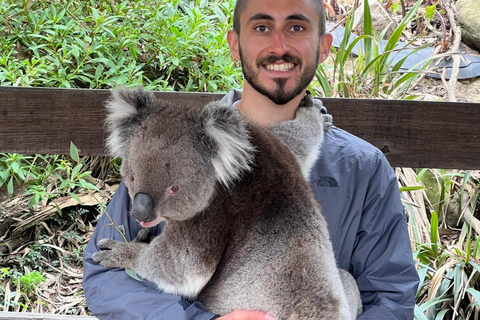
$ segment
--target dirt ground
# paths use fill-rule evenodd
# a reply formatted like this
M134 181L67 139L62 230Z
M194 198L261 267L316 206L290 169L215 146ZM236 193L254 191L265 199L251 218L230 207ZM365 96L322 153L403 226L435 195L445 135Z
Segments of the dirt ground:
M418 95L420 99L427 101L448 101L447 89L441 80L426 77L410 92ZM480 77L474 78L476 79L459 80L456 85L455 94L458 102L463 102L480 103Z

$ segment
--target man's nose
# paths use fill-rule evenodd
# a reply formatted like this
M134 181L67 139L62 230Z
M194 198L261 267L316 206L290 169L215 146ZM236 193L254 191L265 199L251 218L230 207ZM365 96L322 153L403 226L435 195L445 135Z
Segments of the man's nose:
M287 40L283 31L278 31L274 34L271 52L279 56L283 56L290 49L288 45Z

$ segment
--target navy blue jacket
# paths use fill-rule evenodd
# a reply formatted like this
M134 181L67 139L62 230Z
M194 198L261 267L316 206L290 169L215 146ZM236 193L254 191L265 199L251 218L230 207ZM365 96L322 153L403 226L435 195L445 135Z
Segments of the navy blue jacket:
M407 229L407 223L400 197L397 181L393 171L381 151L364 141L332 125L326 133L321 156L312 171L310 183L328 224L338 266L352 273L359 287L365 311L357 320L386 320L391 319L412 320L418 279L414 264ZM112 238L123 242L121 235L111 224L110 218L105 214L99 220L94 233L85 251L83 287L87 303L91 311L100 319L150 319L173 320L209 320L215 316L199 302L188 302L176 296L160 292L153 284L146 281L140 282L130 277L122 270L106 269L92 261L92 254L98 250L97 243L102 238ZM116 226L123 226L127 240L133 240L140 226L129 214L131 204L126 187L122 183L106 209ZM239 98L239 92L232 92L223 99L230 104ZM158 234L162 231L159 225L152 231Z

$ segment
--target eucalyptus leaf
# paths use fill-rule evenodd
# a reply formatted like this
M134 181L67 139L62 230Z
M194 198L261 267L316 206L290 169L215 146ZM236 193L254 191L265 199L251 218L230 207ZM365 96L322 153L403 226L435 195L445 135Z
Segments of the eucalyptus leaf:
M128 275L132 278L137 281L143 282L145 280L143 280L131 269L125 269L126 274Z

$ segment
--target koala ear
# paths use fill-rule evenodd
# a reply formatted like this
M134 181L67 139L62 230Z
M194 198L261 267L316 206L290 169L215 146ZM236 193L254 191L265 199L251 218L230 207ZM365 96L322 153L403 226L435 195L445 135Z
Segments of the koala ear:
M144 91L142 87L135 89L129 89L123 88L117 91L112 92L112 96L106 105L108 112L106 123L109 135L106 143L111 155L117 157L122 157L125 155L129 139L129 134L133 128L141 122L155 105L155 99L153 93Z
M200 113L200 128L199 132L203 150L211 161L215 171L217 178L222 184L228 188L233 181L239 178L242 173L251 170L251 166L255 149L250 141L250 136L247 130L245 121L241 115L236 109L226 106L224 106L217 102L212 102L204 107Z

